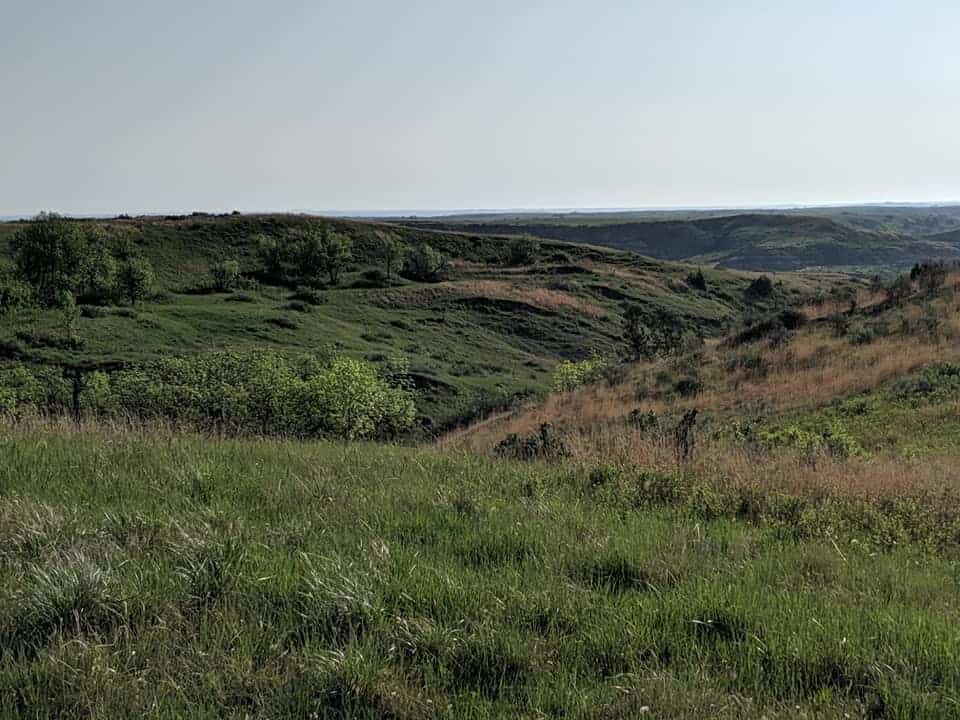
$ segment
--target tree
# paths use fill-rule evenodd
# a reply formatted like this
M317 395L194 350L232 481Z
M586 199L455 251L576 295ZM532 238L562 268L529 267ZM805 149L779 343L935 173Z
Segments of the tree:
M88 245L80 267L76 285L77 295L84 301L94 303L108 303L114 299L117 289L119 267L116 259L107 244L101 241Z
M383 262L386 279L389 281L393 272L403 259L404 247L395 234L387 232L379 232L376 236L376 256Z
M214 289L219 292L226 292L235 289L240 283L241 277L240 264L235 260L225 260L214 265L211 269L211 275Z
M706 279L701 269L698 268L695 272L689 273L686 278L687 283L693 288L702 291L707 291L707 284Z
M345 235L331 230L326 225L322 231L309 233L300 240L296 253L299 267L305 281L315 283L320 275L326 275L331 285L338 284L341 273L352 257L352 241Z
M747 297L753 299L769 298L773 291L773 282L767 275L761 275L751 282L746 291Z
M284 281L286 260L288 254L285 244L273 237L258 234L255 238L259 258L264 267L264 272L269 279L276 281Z
M669 354L677 352L682 348L683 328L676 319L662 310L657 311L652 321L648 319L640 305L632 304L626 308L624 315L624 336L632 357L651 360L661 354Z
M412 279L425 282L438 282L446 276L448 266L448 262L444 255L425 244L419 244L408 253L404 265L403 274Z
M133 305L139 300L143 299L149 294L154 282L154 273L151 264L144 258L140 256L132 256L121 263L118 274L118 290Z
M507 263L512 266L528 265L534 262L539 252L539 243L535 238L528 236L522 236L511 240L508 247Z
M77 225L56 214L42 213L13 237L10 244L14 257L19 277L32 286L39 301L46 305L56 305L64 291L74 293L87 248L87 238Z

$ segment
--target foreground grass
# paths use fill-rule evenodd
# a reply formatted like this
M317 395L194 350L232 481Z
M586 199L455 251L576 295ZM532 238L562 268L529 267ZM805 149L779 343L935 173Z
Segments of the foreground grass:
M797 540L773 525L719 519L708 522L680 508L637 509L591 487L587 478L549 468L375 446L163 438L105 437L13 433L0 440L0 717L237 717L576 717L948 717L960 714L960 577L950 553L931 554L908 543L880 553L856 533Z

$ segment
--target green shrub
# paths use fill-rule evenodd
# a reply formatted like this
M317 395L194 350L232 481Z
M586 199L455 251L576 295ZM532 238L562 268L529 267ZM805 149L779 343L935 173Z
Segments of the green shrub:
M529 265L535 261L539 252L540 247L539 243L535 238L528 236L525 236L512 239L508 244L506 261L508 265L512 266Z
M410 279L422 282L438 282L444 280L448 274L449 265L445 256L428 245L421 243L408 252L403 266L402 275Z
M228 292L234 290L240 285L242 277L239 263L235 260L227 260L214 264L211 269L211 276L213 287L217 292Z
M565 361L556 366L552 375L551 385L553 392L565 392L595 381L601 378L608 362L601 358L593 358L579 362Z
M342 437L352 439L393 438L411 429L416 411L412 395L404 388L391 386L370 363L341 357L327 363L312 357L290 359L276 353L264 352L218 352L184 358L170 358L119 371L108 378L90 376L89 392L82 397L82 404L96 412L149 420L162 419L206 429L275 435Z

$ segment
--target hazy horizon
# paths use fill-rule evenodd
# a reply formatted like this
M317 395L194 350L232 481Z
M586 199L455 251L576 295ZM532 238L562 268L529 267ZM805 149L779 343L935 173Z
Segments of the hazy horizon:
M0 118L0 216L28 216L45 209L76 215L294 210L352 215L508 211L727 209L877 204L953 204L960 200L960 100L954 91L960 56L951 34L960 21L960 5L939 0L911 3L819 0L782 8L745 0L723 4L700 2L505 3L457 7L431 0L403 4L282 1L266 6L250 0L150 5L108 0L81 4L43 0L0 0L0 17L8 31L0 51L0 80L6 92Z

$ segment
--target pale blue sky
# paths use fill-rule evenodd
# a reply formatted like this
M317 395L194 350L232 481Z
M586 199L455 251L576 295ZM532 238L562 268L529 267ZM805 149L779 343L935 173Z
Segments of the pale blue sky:
M0 0L0 215L50 209L73 213L194 210L632 207L867 201L960 201L960 4L954 0L880 0L605 2L308 1Z

